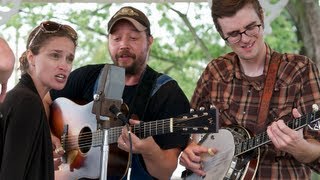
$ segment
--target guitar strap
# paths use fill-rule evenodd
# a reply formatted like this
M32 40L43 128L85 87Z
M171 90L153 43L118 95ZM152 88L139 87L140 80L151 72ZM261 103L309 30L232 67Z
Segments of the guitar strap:
M160 87L167 82L173 79L170 78L170 77L163 74L157 72L148 66L147 66L142 78L139 83L137 90L132 101L129 106L129 112L128 117L131 117L131 115L136 115L140 118L138 119L142 121L144 120L144 116L146 112L149 102L151 98Z
M268 114L269 114L269 108L270 102L273 92L276 80L278 69L282 56L280 53L274 51L271 58L267 74L265 81L263 92L261 99L260 108L259 106L257 125L255 129L255 134L256 134L264 130Z

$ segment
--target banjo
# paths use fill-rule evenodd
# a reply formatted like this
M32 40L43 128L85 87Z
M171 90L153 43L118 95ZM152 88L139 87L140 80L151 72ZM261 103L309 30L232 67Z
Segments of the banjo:
M187 170L182 174L182 178L188 180L211 180L215 179L217 180L254 179L259 163L260 155L260 151L259 147L271 141L268 136L266 131L263 132L255 136L251 136L251 133L243 127L239 126L231 126L220 129L218 133L196 134L196 139L200 139L198 144L209 148L214 147L218 149L218 153L211 157L208 152L202 155L202 162L203 168L206 173L206 177L202 177ZM287 126L292 129L297 130L314 123L318 121L320 117L320 113L317 105L313 105L314 112L302 116L287 123Z

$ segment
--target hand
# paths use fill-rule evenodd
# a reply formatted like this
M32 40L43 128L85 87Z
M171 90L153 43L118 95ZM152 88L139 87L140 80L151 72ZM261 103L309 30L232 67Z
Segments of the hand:
M202 169L201 160L201 156L199 156L203 153L208 153L212 155L213 155L218 152L217 151L215 148L209 148L202 146L197 145L194 141L187 146L187 147L182 153L180 157L180 164L188 169L201 176L205 176L206 174L204 170Z
M130 131L131 136L132 148L132 152L138 154L150 153L149 152L149 150L151 150L155 143L152 137L150 137L143 139L138 138L136 135L131 132ZM129 133L126 126L125 125L122 129L122 132L118 139L118 147L123 150L127 152L131 151L130 150L130 146ZM141 121L137 120L130 119L129 122L132 125L136 125L140 123L140 122Z
M0 103L3 102L6 95L7 87L7 82L5 82L1 84L1 88L0 99Z
M277 121L272 123L267 129L267 133L270 139L276 148L280 150L288 153L292 155L299 161L303 163L306 163L312 161L314 155L311 155L311 153L310 149L316 149L314 148L310 148L311 144L306 141L303 136L303 130L301 129L297 131L291 129L285 124L283 120L279 120ZM301 117L301 114L296 110L298 109L293 109L292 113L295 118Z
M130 150L130 145L129 132L127 128L127 125L126 125L122 128L122 132L121 134L118 138L118 147L123 150L127 152L131 151ZM140 144L142 143L140 139L130 131L131 136L132 148L133 153L138 153L136 147ZM130 119L129 122L131 124L136 125L134 124L139 124L140 122L141 121L137 120Z
M51 133L51 137L53 149L54 166L54 170L59 170L59 166L63 163L62 162L61 158L65 152L61 145L59 138L58 138L52 134Z

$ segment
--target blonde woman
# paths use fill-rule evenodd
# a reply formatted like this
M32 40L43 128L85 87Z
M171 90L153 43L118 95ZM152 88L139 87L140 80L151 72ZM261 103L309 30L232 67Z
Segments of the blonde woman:
M52 148L50 130L42 100L46 93L51 89L61 90L65 85L72 68L77 42L77 34L74 29L67 25L63 25L52 21L44 21L32 31L28 38L26 50L20 58L20 69L22 73L20 81L12 90L8 92L3 104L0 105L0 111L2 114L0 121L0 179L15 179L50 180L54 179L53 146Z

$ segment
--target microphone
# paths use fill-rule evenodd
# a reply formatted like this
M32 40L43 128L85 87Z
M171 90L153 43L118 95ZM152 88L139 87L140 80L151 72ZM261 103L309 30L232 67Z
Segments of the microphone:
M106 64L103 69L102 69L96 84L95 85L94 101L92 109L92 113L96 114L96 117L100 125L104 128L108 128L117 126L122 125L122 120L116 121L116 117L114 113L110 112L111 106L115 107L119 110L123 102L122 99L125 83L125 68L110 64Z
M108 174L108 164L109 150L109 128L113 127L120 126L124 123L127 124L127 129L129 129L127 122L129 122L119 109L123 103L122 96L124 90L125 82L125 69L116 65L106 64L101 71L98 79L94 87L94 100L92 108L92 112L96 115L97 124L98 126L97 128L102 130L103 138L101 149L100 166L100 180L107 180ZM131 135L129 132L130 150L130 162L132 161L132 144ZM119 155L113 151L109 152L114 155ZM131 164L129 162L130 168L131 170Z
M125 116L119 109L120 108L117 108L114 104L110 106L109 111L115 115L116 117L117 118L123 122L125 124L129 124L129 122L127 118Z

